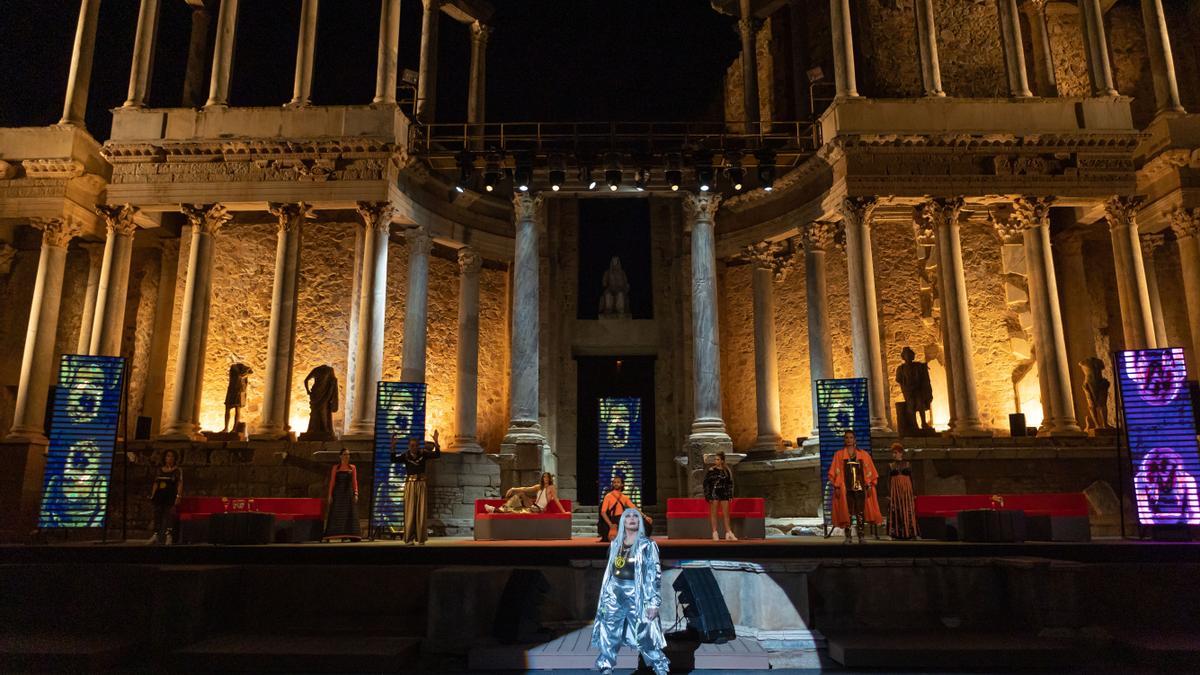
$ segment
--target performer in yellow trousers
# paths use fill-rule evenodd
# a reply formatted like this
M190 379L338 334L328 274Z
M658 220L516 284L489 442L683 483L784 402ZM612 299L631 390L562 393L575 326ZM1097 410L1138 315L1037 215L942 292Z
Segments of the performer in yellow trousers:
M393 456L393 463L403 463L406 472L404 506L404 540L406 544L424 544L427 538L426 518L427 510L427 492L426 475L427 461L440 458L439 432L435 429L432 443L427 447L421 447L420 441L415 438L409 439L408 448L403 454ZM396 440L393 438L393 453Z

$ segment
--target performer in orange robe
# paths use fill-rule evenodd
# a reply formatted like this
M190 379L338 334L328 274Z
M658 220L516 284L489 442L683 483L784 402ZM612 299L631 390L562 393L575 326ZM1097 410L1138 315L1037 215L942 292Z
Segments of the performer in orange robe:
M832 511L832 525L844 529L846 542L851 543L851 532L852 516L858 518L858 540L863 543L865 522L880 525L883 521L875 489L878 479L878 473L869 452L857 448L854 432L846 431L845 436L844 447L836 452L828 476L829 483L833 486ZM849 460L860 462L863 474L860 479L862 499L862 511L852 514L851 502L856 500L856 496L847 492L854 492L853 486L847 486L845 471L845 464Z

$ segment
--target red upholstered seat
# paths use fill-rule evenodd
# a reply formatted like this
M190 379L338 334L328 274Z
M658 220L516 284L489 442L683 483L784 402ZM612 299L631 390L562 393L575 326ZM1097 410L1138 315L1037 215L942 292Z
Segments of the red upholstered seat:
M1003 509L1024 511L1028 515L1042 515L1087 517L1089 512L1086 496L1081 493L1046 493L1042 494L1003 494ZM918 517L952 517L962 510L988 509L993 507L991 495L924 495L916 497L916 509Z
M277 520L321 520L323 516L323 504L321 499L315 498L234 498L222 497L191 496L181 498L177 511L180 521L186 521L206 519L217 513L253 511L275 514Z
M548 505L546 511L539 513L488 513L485 506L490 505L497 508L504 505L505 500L499 499L476 499L475 504L475 519L491 520L571 520L572 502L568 500L559 500L567 511L560 511L556 503L552 501Z
M216 513L222 513L228 510L228 499L221 497L193 496L186 496L181 498L177 510L178 520L185 521L205 519Z
M667 519L679 519L698 518L705 519L709 518L710 508L708 502L699 498L668 498ZM765 518L765 498L733 498L730 505L730 518Z

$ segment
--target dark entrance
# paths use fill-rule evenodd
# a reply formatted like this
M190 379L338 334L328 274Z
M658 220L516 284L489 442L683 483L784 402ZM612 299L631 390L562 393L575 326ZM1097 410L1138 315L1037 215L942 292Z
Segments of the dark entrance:
M601 494L597 480L599 469L599 399L603 397L639 397L642 401L642 431L644 440L642 452L643 480L642 492L644 505L656 505L656 479L654 374L655 356L628 356L576 357L578 374L577 387L578 398L576 467L578 499L581 504L598 505Z

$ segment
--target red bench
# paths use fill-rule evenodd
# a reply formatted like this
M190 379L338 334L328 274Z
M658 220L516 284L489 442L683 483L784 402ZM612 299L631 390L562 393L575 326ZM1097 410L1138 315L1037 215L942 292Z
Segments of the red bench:
M556 503L551 502L545 511L538 513L510 513L488 512L486 506L498 508L504 505L505 499L477 499L475 503L474 522L474 539L482 541L505 540L544 540L571 539L572 505L570 500L559 500L566 511L559 510Z
M667 506L667 530L669 539L709 539L711 535L711 528L709 520L710 506L706 500L698 498L669 498ZM734 533L739 539L765 539L765 498L733 498L730 503L730 518ZM723 529L723 525L719 523L719 528Z
M1002 509L1023 512L1026 526L1025 538L1030 540L1069 541L1090 541L1089 504L1083 493L1033 493L1029 494L999 494L1003 502ZM958 539L957 522L959 512L995 508L991 495L927 495L916 497L916 511L923 538Z
M274 541L290 542L311 541L320 539L323 532L323 501L317 498L242 498L195 496L182 497L177 509L179 524L179 539L181 543L205 542L208 538L208 521L213 515L221 513L252 512L271 513L275 518Z

